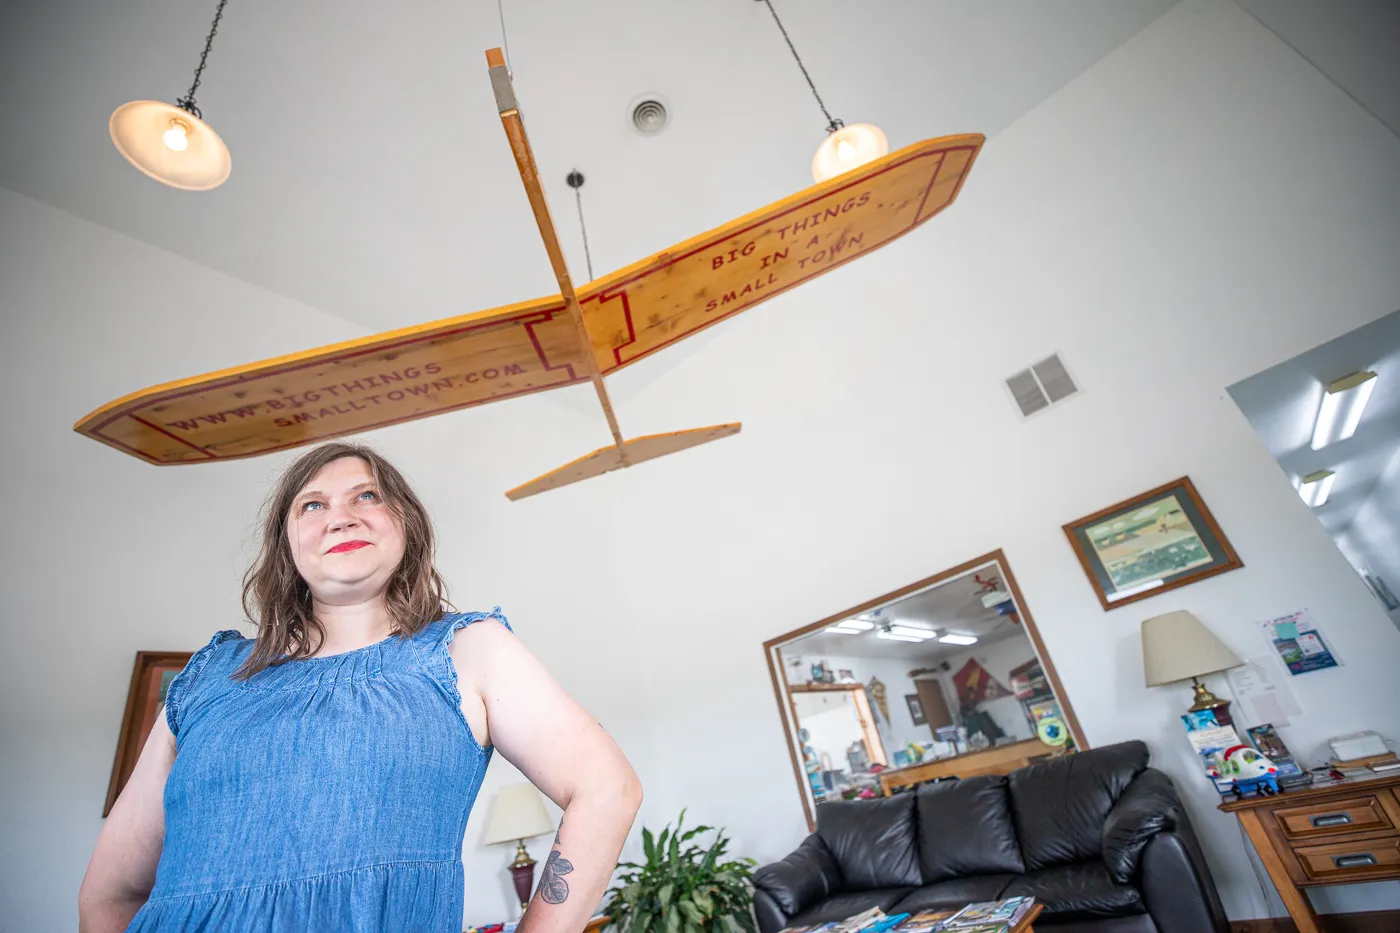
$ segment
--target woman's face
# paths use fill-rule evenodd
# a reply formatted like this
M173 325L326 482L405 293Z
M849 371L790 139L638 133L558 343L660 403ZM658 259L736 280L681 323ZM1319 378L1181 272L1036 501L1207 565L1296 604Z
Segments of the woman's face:
M370 599L382 594L405 553L403 524L384 500L367 462L357 457L345 457L326 464L294 497L287 525L288 542L297 569L315 599L325 604L343 605Z

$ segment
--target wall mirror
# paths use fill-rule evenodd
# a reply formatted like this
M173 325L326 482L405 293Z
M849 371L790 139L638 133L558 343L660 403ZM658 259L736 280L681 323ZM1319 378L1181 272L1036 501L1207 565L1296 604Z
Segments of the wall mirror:
M1033 761L1086 747L1082 732L1003 553L997 551L765 642L765 650L808 823L814 826L815 809L829 801L903 793L927 781L1008 772Z

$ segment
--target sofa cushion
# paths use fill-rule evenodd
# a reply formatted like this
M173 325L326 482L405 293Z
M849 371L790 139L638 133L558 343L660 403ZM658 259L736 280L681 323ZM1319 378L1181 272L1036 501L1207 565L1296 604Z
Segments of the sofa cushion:
M927 885L946 879L988 874L1006 873L1019 874L1025 870L1012 819L1007 791L1007 778L1001 774L967 778L960 781L934 783L922 786L915 794L918 834L918 850L923 882Z
M855 891L828 898L790 918L787 926L806 926L845 919L877 906L887 913L914 889L907 887Z
M769 894L785 915L792 915L837 893L841 888L841 876L835 860L819 837L814 834L808 836L800 846L781 861L760 867L753 874L753 885Z
M914 795L907 794L894 797L824 803L816 808L817 833L835 858L843 879L845 891L898 887L913 887L922 883L915 846Z
M920 911L946 907L959 907L972 903L999 899L1003 890L1017 877L1011 874L996 874L951 879L924 886L914 890L890 909L886 913L916 913Z
M1045 905L1044 920L1081 920L1132 915L1144 913L1146 909L1139 891L1128 885L1121 885L1113 881L1102 860L1076 864L1056 866L1033 871L1012 880L1001 896L1008 897L1030 895Z
M1130 782L1147 767L1148 749L1142 741L1131 741L1036 763L1014 771L1008 777L1008 790L1022 855L1028 870L1099 859L1102 851L1102 834L1109 811Z

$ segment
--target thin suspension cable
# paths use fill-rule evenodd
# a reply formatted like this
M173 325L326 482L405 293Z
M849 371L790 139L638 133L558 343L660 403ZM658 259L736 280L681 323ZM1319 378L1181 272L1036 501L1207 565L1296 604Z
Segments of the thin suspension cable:
M593 281L594 276L586 229L581 201L581 184L575 188L576 202L583 244L585 252L586 266L588 273L589 281Z
M498 12L502 38L503 52L508 72L511 72L511 61L506 27L503 10L503 0L497 0Z
M198 65L195 71L193 82L188 92L184 97L177 100L178 106L197 117L203 118L195 101L195 96L202 79L202 73L206 67L207 59L212 49L212 46L227 0L219 0L215 15Z
M767 6L811 90L828 122L828 131L832 132L844 126L842 121L832 116L820 96L812 79L793 44L771 0L763 0Z

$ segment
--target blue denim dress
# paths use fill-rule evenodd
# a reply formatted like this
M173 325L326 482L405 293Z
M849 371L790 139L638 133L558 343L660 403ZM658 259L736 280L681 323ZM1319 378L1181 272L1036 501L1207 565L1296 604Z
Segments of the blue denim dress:
M165 836L153 891L128 928L128 933L322 933L461 933L464 891L461 855L465 827L493 750L479 745L461 713L456 674L447 647L459 628L487 617L506 622L498 608L491 613L450 614L407 639L397 636L344 654L282 663L241 682L230 679L255 645L235 631L222 631L194 655L167 690L166 713L178 750L164 792Z

